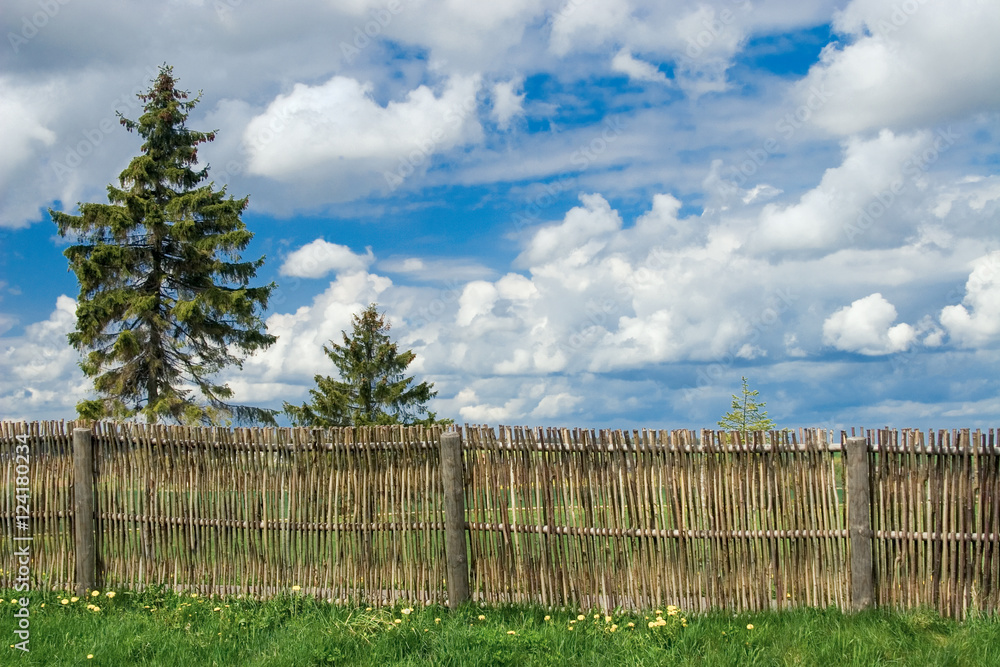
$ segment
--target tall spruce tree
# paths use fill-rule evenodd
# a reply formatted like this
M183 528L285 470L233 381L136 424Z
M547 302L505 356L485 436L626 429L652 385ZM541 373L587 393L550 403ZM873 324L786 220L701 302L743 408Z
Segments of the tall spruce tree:
M731 411L725 414L718 424L720 428L729 431L739 431L745 443L750 432L757 431L770 431L776 428L775 422L768 417L765 409L766 403L762 401L758 402L756 398L760 391L750 389L748 379L744 376L742 380L742 389L740 395L732 395Z
M76 330L68 335L72 347L87 354L80 368L93 379L98 398L81 402L76 408L83 419L143 417L150 422L216 423L225 420L273 422L273 411L227 403L233 393L227 385L214 382L211 377L227 366L242 367L243 356L271 345L277 338L268 334L257 310L265 308L274 283L253 288L250 283L265 260L241 261L240 255L252 238L241 219L249 198L236 199L207 181L208 167L197 169L197 146L215 139L215 133L189 130L185 119L201 98L178 89L171 67L163 65L147 93L138 95L145 110L136 122L119 115L122 126L144 139L140 152L119 176L120 187L108 186L108 203L79 203L80 216L49 210L60 234L75 243L64 252L80 283Z
M385 424L450 423L450 420L437 420L435 413L429 411L424 419L416 416L426 411L426 402L437 394L428 383L413 384L413 378L404 375L406 369L416 356L412 351L400 352L389 336L390 324L378 310L376 304L371 304L359 315L353 315L351 336L342 331L343 345L332 343L323 348L338 369L340 378L316 375L317 388L310 391L312 403L295 406L286 402L283 409L294 424L317 427L381 425Z

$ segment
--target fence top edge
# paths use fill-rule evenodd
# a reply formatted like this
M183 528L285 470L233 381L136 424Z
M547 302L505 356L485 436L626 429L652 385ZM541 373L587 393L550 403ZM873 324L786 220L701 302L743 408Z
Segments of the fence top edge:
M652 451L706 453L843 451L847 438L865 437L869 452L943 454L1000 454L1000 429L929 429L926 433L916 429L863 429L860 437L841 429L839 441L835 441L836 430L818 428L793 431L758 431L747 434L706 429L697 432L689 429L611 429L513 426L499 425L496 430L486 425L443 426L401 425L315 428L305 427L214 427L149 424L136 422L34 421L2 420L0 424L0 444L12 441L16 435L33 435L40 438L71 439L74 429L89 426L95 435L95 441L131 437L153 444L176 446L200 446L210 442L214 447L262 450L312 449L364 449L437 448L444 433L460 433L465 450L588 451Z

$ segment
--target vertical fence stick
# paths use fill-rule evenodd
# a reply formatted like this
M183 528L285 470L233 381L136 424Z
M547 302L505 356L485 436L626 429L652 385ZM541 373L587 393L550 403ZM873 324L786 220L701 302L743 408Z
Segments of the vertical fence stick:
M851 611L859 611L873 607L874 599L871 514L871 497L867 440L865 437L848 437L845 448L847 471L850 552L851 556Z
M94 509L94 489L92 432L88 429L75 428L73 434L74 489L75 558L76 564L75 578L76 582L76 594L82 598L95 585L96 563Z
M448 599L450 608L454 610L470 598L465 513L465 489L461 437L458 432L442 433L440 455L444 496Z

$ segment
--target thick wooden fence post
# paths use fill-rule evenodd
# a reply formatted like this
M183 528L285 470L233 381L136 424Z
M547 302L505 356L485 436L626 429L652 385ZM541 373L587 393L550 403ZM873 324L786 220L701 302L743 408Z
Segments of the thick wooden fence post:
M849 524L849 536L851 556L851 611L859 611L873 607L874 601L874 586L872 548L871 511L871 498L867 439L863 437L851 437L847 439L845 450L847 470Z
M459 433L451 432L442 434L440 456L444 496L448 599L450 608L454 610L461 604L470 598L466 530L465 505L465 489L461 437Z
M88 429L76 428L73 433L74 489L75 561L76 594L81 597L94 588L96 573L96 556L94 526L94 489L92 432Z

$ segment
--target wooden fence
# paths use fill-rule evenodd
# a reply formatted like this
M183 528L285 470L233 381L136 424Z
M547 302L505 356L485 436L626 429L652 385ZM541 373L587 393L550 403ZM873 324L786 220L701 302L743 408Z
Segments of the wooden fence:
M827 431L756 433L745 443L738 435L709 431L616 431L466 427L451 435L436 427L341 429L215 429L111 423L0 423L0 523L8 539L0 540L0 587L13 587L23 572L16 565L29 535L31 588L136 588L160 583L202 593L268 596L299 585L305 594L377 604L398 602L533 602L551 606L649 608L670 603L689 610L740 610L833 605L843 608L928 606L959 619L974 610L994 613L1000 605L1000 443L991 431L871 431L834 442ZM18 453L28 456L28 495L22 493Z

